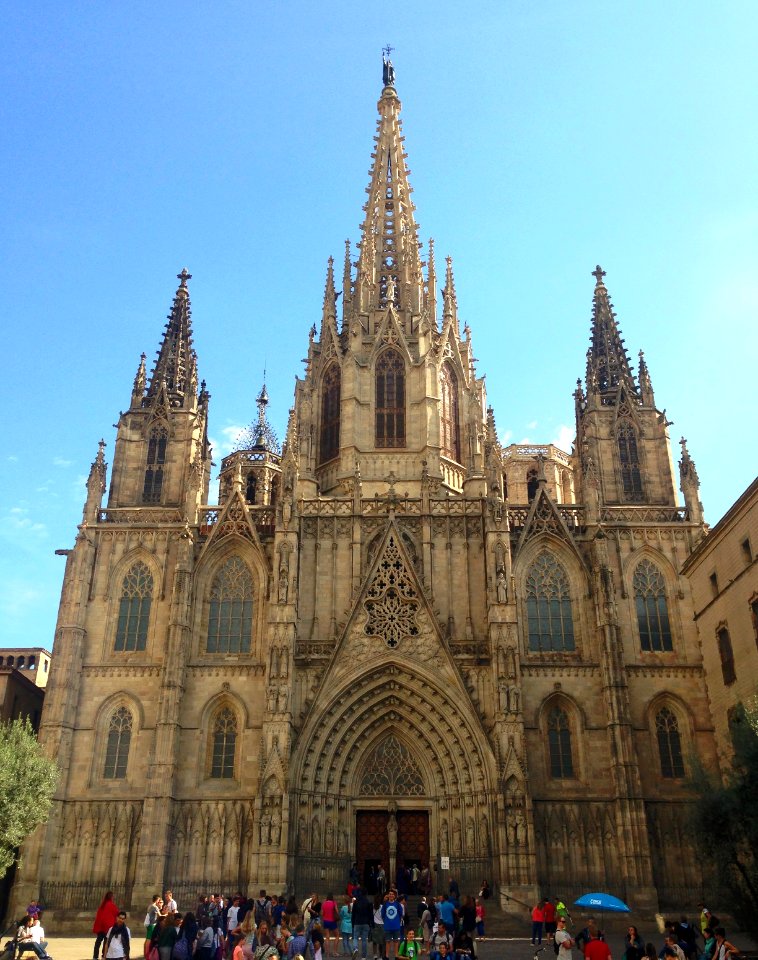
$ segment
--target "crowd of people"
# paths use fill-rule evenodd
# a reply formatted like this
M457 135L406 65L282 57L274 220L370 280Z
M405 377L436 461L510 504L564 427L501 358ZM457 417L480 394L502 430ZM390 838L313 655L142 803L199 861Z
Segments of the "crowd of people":
M200 895L191 910L181 913L171 891L154 895L143 920L144 933L136 947L125 911L119 909L110 890L102 899L93 922L93 960L136 960L139 951L145 960L319 960L344 956L356 960L415 960L425 955L431 960L477 960L477 943L485 939L486 903L491 891L484 880L477 897L461 896L455 878L450 879L448 893L433 897L422 891L416 910L410 911L406 894L392 885L386 893L380 880L372 897L351 873L345 894L336 899L330 891L322 900L315 891L298 905L294 897L270 896L262 889L256 899L239 892L228 899L222 894ZM622 960L737 960L740 952L726 937L725 927L703 904L699 907L699 923L690 923L684 915L677 921L664 921L662 947L644 941L635 925L628 928ZM531 914L531 941L539 953L550 945L559 960L574 960L574 948L586 960L613 960L604 934L593 917L577 933L572 933L572 918L563 900L547 898L535 905ZM20 958L26 952L35 954L38 960L49 960L39 904L33 900L18 928L14 946Z
M262 889L256 899L239 892L228 899L221 894L200 895L193 909L181 914L171 891L153 897L144 918L144 938L140 947L144 960L308 960L322 960L339 956L362 960L415 960L423 954L434 960L470 960L476 956L476 942L485 938L486 900L491 892L485 880L476 898L460 895L455 879L450 880L449 893L435 898L423 893L412 917L406 895L393 886L384 894L380 881L377 892L371 897L351 876L346 893L337 899L330 891L322 900L315 891L299 905L293 898L270 896ZM99 906L93 926L95 937L92 960L135 960L135 948L125 912L117 909L112 892L107 892Z
M741 952L727 940L725 928L704 904L699 904L699 923L697 927L682 914L679 921L663 920L664 942L660 948L642 938L636 926L630 924L626 933L623 960L736 960ZM568 909L561 899L553 900L547 897L533 907L531 917L532 921L531 942L540 950L544 934L559 960L573 960L573 947L577 949L586 960L612 960L610 948L594 917L589 918L586 925L573 936L570 931L571 919Z

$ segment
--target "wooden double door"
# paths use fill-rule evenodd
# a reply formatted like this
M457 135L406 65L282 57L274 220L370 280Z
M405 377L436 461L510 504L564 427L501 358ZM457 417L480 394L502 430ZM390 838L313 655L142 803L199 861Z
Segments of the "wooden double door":
M356 835L356 858L361 875L368 884L372 867L376 868L381 863L388 875L390 858L388 829L389 811L370 810L357 812ZM397 832L396 864L412 867L415 862L421 867L429 862L429 811L398 810L396 814Z

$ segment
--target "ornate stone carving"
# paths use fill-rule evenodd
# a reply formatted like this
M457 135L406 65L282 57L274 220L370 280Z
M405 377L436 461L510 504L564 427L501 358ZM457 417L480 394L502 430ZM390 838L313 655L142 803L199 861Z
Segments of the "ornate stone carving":
M423 779L418 767L405 746L393 735L389 735L377 746L368 758L361 781L359 792L361 796L423 796L425 792Z
M364 629L366 635L383 639L389 648L396 648L406 637L416 637L419 632L416 617L419 605L414 585L396 541L396 537L393 532L388 538L383 555L378 565L364 602L368 617Z

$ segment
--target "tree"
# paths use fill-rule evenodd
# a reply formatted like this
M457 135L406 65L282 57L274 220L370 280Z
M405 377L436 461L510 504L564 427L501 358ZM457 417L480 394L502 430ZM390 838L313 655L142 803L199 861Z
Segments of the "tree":
M694 807L695 832L705 863L710 864L727 899L723 909L733 915L742 929L758 940L758 914L754 906L758 901L758 767L758 702L754 699L746 706L739 704L733 713L730 723L734 752L731 770L723 782L716 782L700 774L695 784L697 797ZM720 911L715 903L715 913Z
M28 717L0 724L0 878L4 875L17 858L17 849L25 839L47 816L58 778L58 768L56 762L44 755Z

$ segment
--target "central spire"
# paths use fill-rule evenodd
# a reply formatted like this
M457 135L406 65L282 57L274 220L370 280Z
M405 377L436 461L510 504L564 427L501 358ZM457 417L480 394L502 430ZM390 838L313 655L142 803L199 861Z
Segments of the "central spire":
M364 314L394 306L397 311L410 311L411 315L420 313L423 290L422 266L419 253L418 228L414 218L414 207L410 198L411 191L400 118L401 103L394 86L395 79L394 68L388 57L390 48L385 48L383 58L383 75L384 87L378 103L379 118L369 185L367 189L368 200L364 208L366 216L361 226L360 252L356 282L358 311Z
M586 385L588 394L596 392L606 399L602 402L608 402L609 398L616 395L620 386L625 387L630 397L639 398L628 358L604 280L606 272L598 265L592 273L596 281L593 299L593 313L591 337L591 345L587 355Z

